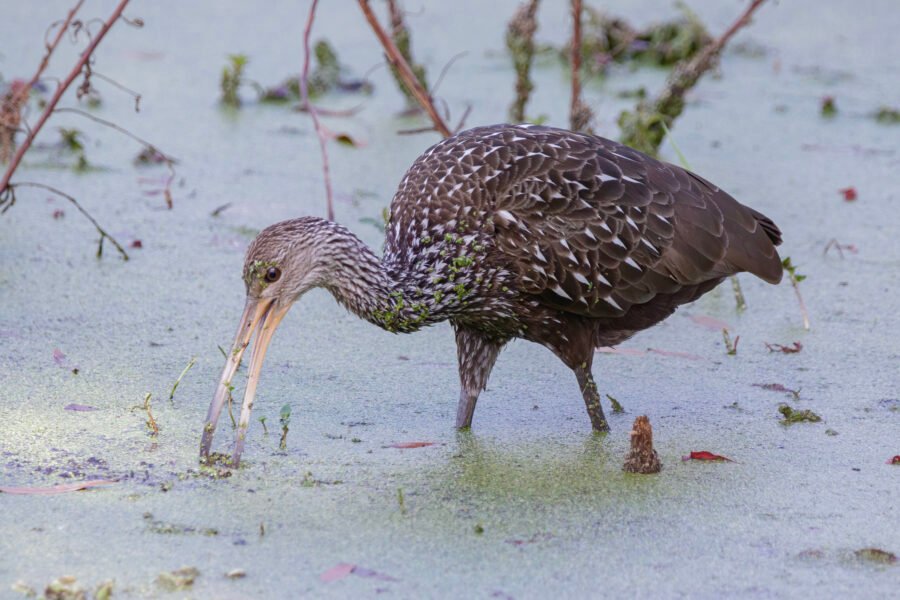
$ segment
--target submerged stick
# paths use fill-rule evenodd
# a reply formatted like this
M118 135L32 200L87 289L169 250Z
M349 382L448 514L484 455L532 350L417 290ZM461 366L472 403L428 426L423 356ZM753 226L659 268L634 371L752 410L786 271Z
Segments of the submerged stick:
M322 157L323 176L326 190L326 201L327 219L334 221L333 195L330 177L330 170L327 149L327 139L319 120L316 107L309 101L308 90L308 84L310 57L310 36L318 0L313 0L304 32L304 60L300 83L302 105L307 109L312 119L319 144Z
M170 401L174 402L174 397L176 390L182 379L186 374L194 365L196 361L196 357L192 357L186 366L180 374L172 386L169 398Z
M434 129L444 137L450 137L452 133L436 109L430 95L419 82L411 68L394 43L379 23L367 0L358 0L359 5L365 17L382 46L389 63L396 68L399 75L419 104L426 112L434 125Z
M653 447L653 438L652 429L648 416L640 416L635 419L631 433L631 447L623 466L623 471L641 474L652 474L657 473L661 470L662 466L656 451Z

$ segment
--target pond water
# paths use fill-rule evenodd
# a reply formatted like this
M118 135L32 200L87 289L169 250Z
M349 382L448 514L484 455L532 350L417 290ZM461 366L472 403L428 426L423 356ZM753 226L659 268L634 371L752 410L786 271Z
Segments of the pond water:
M896 242L900 129L869 118L880 105L898 104L900 14L892 0L825 4L811 1L768 4L723 58L719 73L696 87L672 134L695 170L774 219L785 233L782 254L798 265L813 328L804 332L793 289L742 277L749 308L739 315L726 285L622 346L633 352L598 355L594 370L601 393L617 397L627 412L610 415L612 433L593 436L572 373L536 344L515 343L501 356L468 434L453 430L458 385L453 334L445 324L411 336L394 336L346 314L325 291L311 292L290 312L270 347L241 469L222 479L199 472L197 450L203 419L243 301L242 253L256 231L280 219L325 212L319 150L307 115L251 101L237 112L217 106L219 76L229 53L248 54L247 78L270 85L300 70L307 2L135 4L127 13L145 19L143 30L117 24L97 53L96 70L143 94L139 114L128 97L98 80L105 102L93 114L126 126L179 159L170 211L159 193L165 169L132 167L139 145L74 115L55 116L38 141L54 143L57 125L83 129L90 173L47 167L47 152L30 153L16 177L71 192L122 243L142 242L123 262L108 244L97 261L94 230L70 205L36 190L23 190L0 224L0 485L47 486L83 479L117 479L110 487L54 496L0 495L0 597L19 579L40 591L57 576L72 575L88 588L114 578L116 598L160 595L157 574L192 565L201 573L185 595L206 598L371 596L537 598L552 590L569 597L887 597L900 587L900 567L857 558L864 547L900 553L900 468L885 462L900 451L900 395L896 388L900 246ZM394 134L425 123L398 115L404 104L354 3L321 3L313 37L330 39L352 73L370 74L376 90L354 118L324 120L329 128L352 135L362 147L329 146L338 219L375 248L382 242L376 223L407 166L438 136ZM456 121L470 103L469 126L504 121L514 85L502 34L517 2L407 2L415 52L433 78L459 52L438 90ZM72 4L54 1L7 5L0 26L3 77L25 77L39 60L45 28ZM632 102L616 94L643 85L658 90L665 72L622 68L585 86L598 134L617 137L616 115ZM536 89L528 114L567 124L567 71L553 58L541 58L534 69ZM658 476L635 476L620 471L634 417L649 415L664 468ZM540 11L539 41L558 44L568 36L566 2L546 3ZM642 24L678 14L664 2L604 2L609 10ZM714 33L723 31L744 5L709 1L689 3ZM782 426L777 406L783 402L821 414L822 422ZM701 449L728 455L734 463L682 462L682 456ZM285 403L293 409L286 451L279 451L279 412ZM711 319L726 322L741 341L731 357ZM62 76L76 51L67 45L54 59L49 74ZM148 391L160 435L150 438L141 406ZM834 95L840 112L827 121L819 115L820 100ZM769 353L764 343L803 343L798 354ZM327 96L321 104L338 108L356 105L360 97ZM843 257L822 250L831 239L856 246ZM88 2L84 15L106 16L114 2ZM168 401L171 384L193 356L198 360ZM215 445L226 450L232 438L226 414ZM799 397L758 387L772 382L799 391ZM435 445L403 450L391 445L416 440ZM854 186L859 199L846 203L838 190ZM224 576L232 568L247 572L240 580ZM65 410L73 402L96 410ZM662 157L677 161L668 143Z

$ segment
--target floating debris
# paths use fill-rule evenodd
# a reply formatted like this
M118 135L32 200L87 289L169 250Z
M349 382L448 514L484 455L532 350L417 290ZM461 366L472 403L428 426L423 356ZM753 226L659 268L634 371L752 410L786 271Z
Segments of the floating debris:
M109 600L112 596L113 591L114 587L114 580L108 580L99 584L95 590L94 595L94 600Z
M800 389L791 389L779 383L769 383L765 384L755 383L752 386L761 388L770 391L783 392L791 395L795 400L799 400Z
M73 492L90 488L114 484L117 481L101 479L99 480L89 480L71 483L61 484L49 487L30 487L0 486L0 493L24 495L50 495Z
M435 442L414 441L416 442L400 442L391 444L387 446L387 448L410 449L426 447L431 446L437 444Z
M618 400L610 395L611 394L606 394L607 399L610 401L612 408L612 413L625 413L624 409Z
M196 567L184 567L173 571L160 573L157 577L156 582L160 587L169 592L181 591L191 589L200 573Z
M10 589L13 591L29 598L35 598L37 594L36 590L32 587L28 585L24 580L18 580L12 584L11 583Z
M893 564L897 563L898 559L894 553L886 551L879 548L871 547L857 550L853 554L860 560L882 564Z
M167 535L172 535L197 534L210 537L218 535L218 530L214 528L203 528L186 525L175 524L167 522L154 518L153 514L149 512L144 512L143 517L148 531L152 533Z
M587 17L581 44L582 61L589 73L598 74L604 73L610 63L634 62L654 66L671 66L683 60L691 58L713 41L705 27L693 13L685 9L682 17L670 21L654 24L642 30L637 29L622 18L607 15L589 6L584 9ZM560 54L566 60L571 53L565 47Z
M44 596L45 600L86 600L87 596L84 587L80 585L75 577L71 576L62 576L50 583L46 588L44 592Z
M838 111L835 98L832 96L826 96L822 98L820 105L820 113L822 117L829 118L835 117Z
M228 571L224 576L229 579L242 579L246 577L246 570L239 568Z
M798 410L794 409L787 404L781 404L777 410L785 417L780 421L784 425L790 425L802 422L819 422L822 420L820 416L808 409Z
M900 124L900 109L886 106L882 106L875 112L873 116L876 121L883 124Z
M852 202L857 200L858 194L855 188L851 186L843 188L838 191L846 202Z
M802 342L796 341L791 344L792 345L787 346L779 344L775 344L765 343L766 348L771 352L780 352L786 354L790 354L799 353L803 348Z

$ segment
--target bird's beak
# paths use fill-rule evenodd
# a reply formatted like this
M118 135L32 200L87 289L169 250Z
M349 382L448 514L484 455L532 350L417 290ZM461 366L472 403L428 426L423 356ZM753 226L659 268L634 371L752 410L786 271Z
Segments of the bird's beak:
M202 461L208 460L211 445L216 425L222 409L233 388L231 382L240 364L245 350L249 345L255 331L256 337L251 356L249 371L231 462L237 468L244 445L244 440L249 422L259 376L267 348L275 330L289 309L291 304L282 307L273 299L260 299L248 297L245 306L231 350L228 356L206 418L200 446L200 456Z

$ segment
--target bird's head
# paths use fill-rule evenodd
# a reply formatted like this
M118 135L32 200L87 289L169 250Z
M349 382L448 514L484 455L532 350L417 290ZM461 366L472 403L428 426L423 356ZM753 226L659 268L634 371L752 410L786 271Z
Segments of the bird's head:
M264 357L275 330L295 301L310 289L325 285L335 266L328 248L340 226L321 219L307 217L278 223L264 229L249 246L243 268L243 278L246 288L246 301L234 341L208 413L201 443L201 457L208 457L215 426L224 404L233 389L231 381L252 338L256 336L251 355L248 377L232 463L238 463Z

